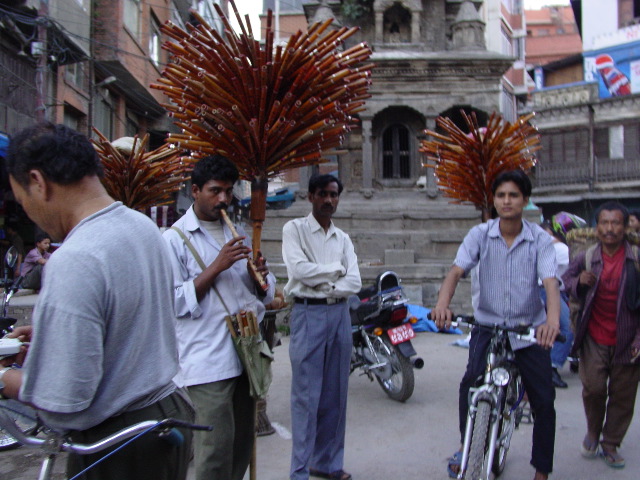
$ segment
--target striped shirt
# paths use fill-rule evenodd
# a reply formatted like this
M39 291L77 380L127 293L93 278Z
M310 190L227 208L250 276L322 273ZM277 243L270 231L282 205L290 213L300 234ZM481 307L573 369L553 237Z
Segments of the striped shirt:
M479 322L487 324L504 324L512 326L524 324L538 326L546 321L545 309L539 295L538 278L543 279L556 277L556 266L555 251L551 237L537 225L524 220L522 230L509 249L500 232L498 218L471 228L459 248L454 264L464 270L466 276L473 267L479 264L479 297L475 315ZM514 335L509 335L513 349L524 348L531 343L515 339Z

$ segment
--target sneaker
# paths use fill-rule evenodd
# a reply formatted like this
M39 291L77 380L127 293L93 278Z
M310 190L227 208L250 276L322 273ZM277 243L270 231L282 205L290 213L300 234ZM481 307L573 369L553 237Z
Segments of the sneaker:
M556 368L552 368L552 382L555 388L567 388L568 384L564 381L562 379Z

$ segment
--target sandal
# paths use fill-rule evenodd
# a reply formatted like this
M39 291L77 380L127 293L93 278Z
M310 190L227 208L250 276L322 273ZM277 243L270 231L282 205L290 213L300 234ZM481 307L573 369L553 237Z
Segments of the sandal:
M597 458L598 454L598 445L597 441L592 443L591 443L586 436L581 445L581 453L582 457L589 459Z
M448 460L447 470L449 477L453 479L457 479L460 471L462 458L462 451L457 451ZM458 467L457 472L452 469L456 466Z
M609 467L613 468L620 469L625 467L625 459L619 455L619 454L616 450L611 451L605 450L603 447L601 450L601 454L605 462Z
M352 478L351 474L347 473L343 469L330 473L323 472L313 468L310 468L309 471L310 476L311 476L333 480L351 480Z

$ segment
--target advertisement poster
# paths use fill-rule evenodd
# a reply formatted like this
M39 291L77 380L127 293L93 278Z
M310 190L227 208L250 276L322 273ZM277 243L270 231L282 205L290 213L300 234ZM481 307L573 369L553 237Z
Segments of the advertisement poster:
M640 93L640 42L634 42L618 46L584 53L584 65L585 81L598 81L600 98L628 95L634 93Z

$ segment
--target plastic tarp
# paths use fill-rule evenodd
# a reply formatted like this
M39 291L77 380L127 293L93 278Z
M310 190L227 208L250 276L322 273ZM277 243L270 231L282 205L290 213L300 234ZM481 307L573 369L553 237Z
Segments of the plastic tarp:
M0 133L0 157L6 157L9 144L9 137L5 134L4 133Z
M418 305L408 304L408 316L416 317L418 321L412 325L415 332L439 332L438 329L433 321L428 319L427 315L432 311L428 308ZM456 328L451 328L449 329L440 331L442 333L456 334L461 335L462 331Z

